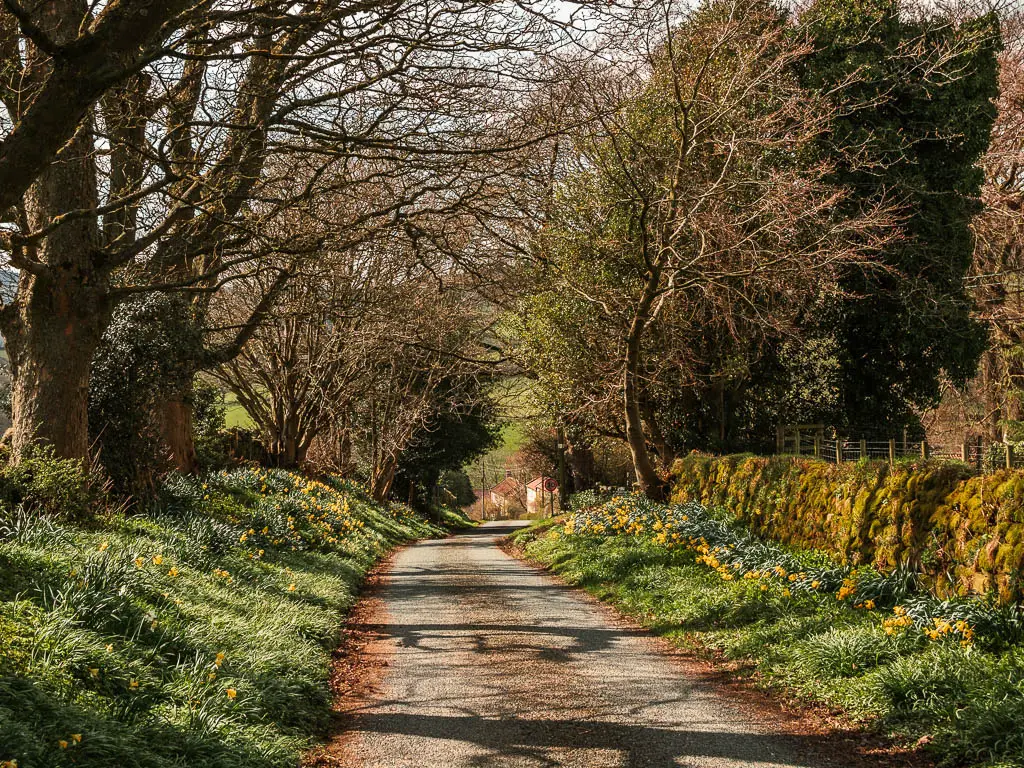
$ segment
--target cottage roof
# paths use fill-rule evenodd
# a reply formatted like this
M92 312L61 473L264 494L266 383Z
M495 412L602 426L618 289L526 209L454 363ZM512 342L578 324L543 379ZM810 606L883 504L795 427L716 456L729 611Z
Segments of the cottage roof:
M492 487L490 492L502 496L509 496L515 493L519 484L515 478L507 477L506 478L493 487Z

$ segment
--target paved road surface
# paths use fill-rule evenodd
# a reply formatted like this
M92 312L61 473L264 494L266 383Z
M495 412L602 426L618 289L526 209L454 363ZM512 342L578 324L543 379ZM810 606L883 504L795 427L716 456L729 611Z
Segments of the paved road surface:
M725 767L844 766L842 756L823 757L828 748L813 737L778 736L740 711L705 684L687 679L644 633L615 626L604 609L500 551L495 541L510 530L509 524L488 524L470 534L416 544L400 553L380 594L386 609L377 630L384 636L370 648L391 658L379 692L355 713L346 742L347 761L356 767L419 768L572 766L582 768L661 766Z

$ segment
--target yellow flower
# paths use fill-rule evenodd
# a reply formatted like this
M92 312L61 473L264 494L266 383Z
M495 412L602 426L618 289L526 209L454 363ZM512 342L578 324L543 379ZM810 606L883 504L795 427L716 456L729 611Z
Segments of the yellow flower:
M106 551L109 547L109 541L104 541L98 546L98 551L102 552Z
M58 743L61 749L67 749L68 747L68 741L64 740L59 740Z
M99 675L99 671L101 671L97 668L89 668L89 670L88 670L90 674L93 678L97 678Z
M106 644L105 649L107 653L112 653L114 649L112 644Z
M71 740L76 744L81 742L82 738L82 734L80 733L74 733L76 734L71 734Z
M142 568L145 562L143 558L142 557L138 557L134 559L134 563L137 568Z
M863 605L865 609L869 610L873 610L875 607L875 603L874 601L869 599L865 601Z
M139 685L138 681L134 679L132 679L129 684L129 688L132 689L138 689Z
M214 663L218 668L222 665L225 658L225 652L217 652Z
M295 583L291 583L288 587L288 591L295 591L296 589L296 585Z
M782 594L785 597L791 597L791 593L789 589L787 588L788 589L783 589Z
M162 554L158 554L154 556L153 555L152 562L157 565L161 565L163 562L163 558Z
M237 691L231 687L226 690L226 694L229 699L234 700L237 695Z
M816 589L820 586L820 582L818 580L814 580L811 585L812 589Z
M179 574L178 569L175 567L171 567L168 572L168 576L169 576L173 578L177 577Z

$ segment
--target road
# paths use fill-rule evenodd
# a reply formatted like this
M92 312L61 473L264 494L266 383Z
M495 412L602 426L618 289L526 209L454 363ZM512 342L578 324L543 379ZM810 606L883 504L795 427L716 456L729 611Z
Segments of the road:
M511 526L491 523L469 534L419 543L400 552L377 595L383 607L373 622L377 639L366 649L386 671L377 689L349 713L342 763L383 768L531 767L570 766L582 768L668 766L769 768L848 765L817 736L781 735L708 682L687 674L646 634L614 620L607 609L499 550L497 541Z

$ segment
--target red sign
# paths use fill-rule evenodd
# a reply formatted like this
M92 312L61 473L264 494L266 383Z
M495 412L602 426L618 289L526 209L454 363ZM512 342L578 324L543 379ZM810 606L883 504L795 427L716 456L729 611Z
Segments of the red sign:
M558 485L557 481L553 478L546 478L544 481L544 487L548 492L552 493L558 489Z

